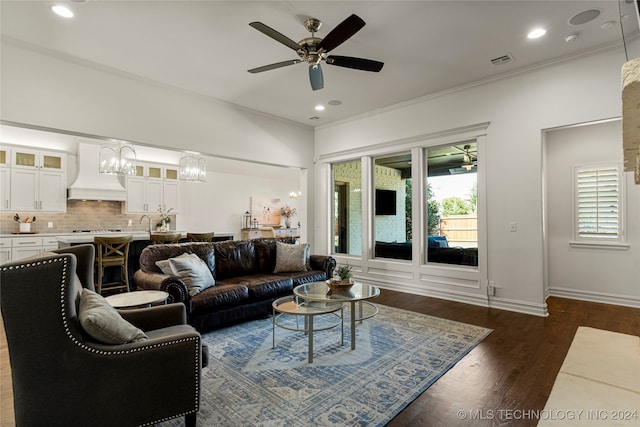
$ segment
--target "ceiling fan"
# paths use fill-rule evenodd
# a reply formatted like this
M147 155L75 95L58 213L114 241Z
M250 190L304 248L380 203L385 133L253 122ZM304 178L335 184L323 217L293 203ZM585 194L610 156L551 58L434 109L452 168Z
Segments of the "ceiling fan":
M308 63L310 83L313 90L318 90L324 87L323 75L320 62L324 61L328 64L354 69L375 72L379 72L385 63L368 59L326 54L347 40L362 28L366 24L358 15L352 14L340 23L323 38L314 37L322 24L320 20L313 18L307 19L304 24L305 28L311 33L311 37L304 38L298 42L294 41L268 26L260 22L250 22L250 26L297 52L300 59L288 60L247 70L251 73L258 73L304 62Z

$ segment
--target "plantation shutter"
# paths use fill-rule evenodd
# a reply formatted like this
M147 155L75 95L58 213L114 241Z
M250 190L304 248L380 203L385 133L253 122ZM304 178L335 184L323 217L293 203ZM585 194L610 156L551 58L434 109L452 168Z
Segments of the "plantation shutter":
M618 239L620 235L620 207L619 174L618 167L606 167L604 168L586 168L577 170L577 230L578 238L613 239Z

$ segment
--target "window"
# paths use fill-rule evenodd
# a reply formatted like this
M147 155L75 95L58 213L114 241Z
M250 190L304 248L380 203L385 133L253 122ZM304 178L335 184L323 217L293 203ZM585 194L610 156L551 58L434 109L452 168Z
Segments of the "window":
M333 180L333 253L338 254L362 255L362 200L361 191L362 171L360 159L341 163L337 163L332 166Z
M428 229L425 237L427 249L427 263L455 264L476 267L478 266L478 240L477 141L464 141L456 144L432 147L425 149L425 154L427 167L425 180L426 196L425 222Z
M597 166L576 166L574 175L575 183L575 234L576 240L607 241L622 242L622 198L623 194L621 170L620 165L601 165Z
M411 152L376 158L374 164L374 174L373 178L374 186L373 196L374 204L373 220L375 237L374 254L376 258L389 258L405 260L412 260L412 217Z

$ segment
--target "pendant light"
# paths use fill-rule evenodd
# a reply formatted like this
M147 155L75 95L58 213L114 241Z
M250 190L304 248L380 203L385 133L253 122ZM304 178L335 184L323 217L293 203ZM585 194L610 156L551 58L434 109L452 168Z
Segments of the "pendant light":
M188 152L183 154L180 159L179 168L179 179L184 181L193 182L205 182L206 178L206 161L197 153Z
M119 143L115 145L103 145L100 147L99 158L99 172L104 174L119 175L134 175L136 172L136 155L135 148L131 145Z

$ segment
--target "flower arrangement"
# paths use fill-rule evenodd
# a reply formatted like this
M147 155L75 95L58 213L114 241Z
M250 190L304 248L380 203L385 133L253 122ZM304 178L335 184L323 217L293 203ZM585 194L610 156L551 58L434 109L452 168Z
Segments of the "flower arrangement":
M287 218L291 218L291 217L296 215L297 213L296 208L293 208L288 205L285 205L280 208L280 213L283 217Z
M161 217L160 221L156 224L156 226L161 228L162 231L166 231L168 228L171 221L171 219L170 214L173 209L174 208L171 208L166 211L165 212L162 206L163 205L159 205L157 209L159 213L160 211Z

